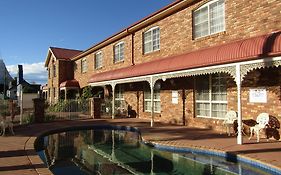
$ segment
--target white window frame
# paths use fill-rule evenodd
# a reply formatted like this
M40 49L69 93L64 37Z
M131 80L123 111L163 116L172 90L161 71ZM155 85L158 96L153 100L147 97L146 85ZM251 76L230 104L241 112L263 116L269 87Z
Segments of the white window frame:
M125 45L123 41L120 42L115 45L114 46L114 58L113 62L116 63L124 61L124 53Z
M226 26L225 19L225 0L213 0L203 5L197 9L193 11L193 35L194 39L200 38L211 35L225 31ZM215 3L218 3L219 1L223 1L223 14L220 15L223 17L222 25L223 23L223 28L220 30L213 32L211 30L211 17L210 6ZM204 19L206 23L207 20L208 26L208 33L204 35L196 36L195 31L198 24L202 23L202 21L201 21L197 24L195 24L195 13L199 11L204 8L207 8L207 19Z
M94 67L95 69L99 69L102 68L102 60L103 54L102 56L102 51L98 51L100 52L95 53L94 63Z
M85 58L84 57L81 61L81 73L86 73L87 71L87 59Z
M144 54L146 54L160 50L160 27L156 26L157 27L152 27L152 28L143 33L143 50ZM146 37L146 33L147 34L150 33L150 40L146 40L145 35ZM156 33L156 37L157 36L159 37L154 38L153 32L155 31L158 30L158 33ZM145 50L147 44L148 45L151 44L151 46L149 50Z
M195 94L195 106L196 116L198 117L205 118L220 119L224 119L224 117L220 117L212 116L212 105L215 104L221 104L226 105L226 109L228 104L227 97L226 98L226 100L212 100L212 96L214 93L212 91L212 87L213 85L212 80L212 76L215 76L213 75L208 75L209 85L208 91L209 99L207 100L197 100L197 96ZM201 104L208 104L209 106L209 110L208 108L209 114L209 116L207 116L197 115L197 111L198 107L197 105L198 103ZM195 81L195 91L197 91L196 86L196 78ZM227 88L226 90L225 95L227 96ZM226 85L225 83L226 89L227 87L227 83ZM218 85L221 86L221 84ZM227 112L226 110L225 113Z
M154 112L157 113L161 113L161 104L160 89L157 90L156 88L154 91ZM144 103L143 108L144 106L144 112L151 112L151 106L147 106L146 108L146 102L150 102L150 104L152 104L151 101L151 94L150 90L145 90L143 94L144 98ZM157 109L157 104L159 104L159 110L155 110L156 107ZM145 93L148 93L147 98L146 97ZM160 98L157 98L158 97Z

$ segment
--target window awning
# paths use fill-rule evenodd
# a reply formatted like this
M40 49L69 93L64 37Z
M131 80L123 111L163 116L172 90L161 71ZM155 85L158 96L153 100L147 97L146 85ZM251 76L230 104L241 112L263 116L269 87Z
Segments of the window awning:
M251 60L273 56L277 56L281 55L281 31L277 31L269 34L250 38L229 43L192 52L176 56L169 57L155 60L148 62L127 67L123 68L100 73L94 74L90 77L88 83L95 83L105 81L136 77L156 74L198 68L223 64L232 63Z
M76 80L68 80L66 81L65 81L60 84L60 88L80 88L79 82Z

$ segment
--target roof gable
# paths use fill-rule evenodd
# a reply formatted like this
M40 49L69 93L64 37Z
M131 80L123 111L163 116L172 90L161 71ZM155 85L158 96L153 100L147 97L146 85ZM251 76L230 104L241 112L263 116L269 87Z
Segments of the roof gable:
M57 59L65 60L69 60L73 57L81 53L83 51L79 50L69 49L64 48L50 47L48 51L48 52L45 63L45 67L47 67L49 63L50 59L52 55Z

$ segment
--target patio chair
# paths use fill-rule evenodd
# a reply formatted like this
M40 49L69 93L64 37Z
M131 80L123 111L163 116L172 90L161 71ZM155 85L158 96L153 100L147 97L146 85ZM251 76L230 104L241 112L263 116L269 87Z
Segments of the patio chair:
M255 133L257 138L257 142L261 141L260 140L260 131L264 129L268 126L269 120L269 114L267 113L260 113L257 118L256 120L257 124L254 126L250 127L250 135L249 140L251 139L254 133Z
M224 120L223 124L226 128L228 136L230 136L230 128L233 127L234 121L237 120L237 113L235 111L231 110L227 112L225 116L225 120Z

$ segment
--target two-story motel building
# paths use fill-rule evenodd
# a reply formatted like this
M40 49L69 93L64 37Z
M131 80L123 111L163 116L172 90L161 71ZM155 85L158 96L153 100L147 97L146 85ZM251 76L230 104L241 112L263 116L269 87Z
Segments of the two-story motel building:
M154 120L200 127L210 127L216 129L221 128L224 117L228 110L234 110L238 112L238 123L241 128L241 119L250 118L255 119L259 113L266 112L281 119L281 64L281 0L276 0L178 0L84 51L50 47L48 53L45 64L49 72L48 84L45 88L47 94L48 102L53 103L63 96L63 98L75 98L80 89L89 86L104 90L104 94L112 98L113 114L117 106L124 103L130 105L139 118L149 118L153 126ZM241 131L238 135L238 143L242 142Z

